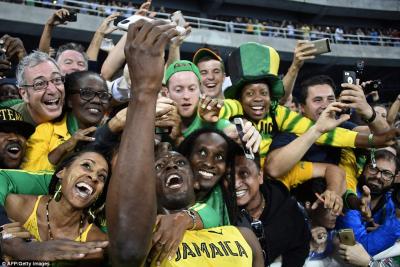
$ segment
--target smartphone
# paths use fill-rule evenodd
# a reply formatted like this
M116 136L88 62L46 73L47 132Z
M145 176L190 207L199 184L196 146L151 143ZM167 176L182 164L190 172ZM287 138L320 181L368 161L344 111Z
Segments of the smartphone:
M346 228L348 229L342 229L338 231L338 235L339 237L340 243L350 246L354 246L356 244L353 230L350 228Z
M126 17L124 16L118 16L113 22L114 26L118 26L118 23L126 19Z
M151 18L139 15L134 15L132 16L127 18L121 21L117 24L117 27L122 30L127 31L129 27L129 25L136 22L141 19L143 19L146 21L152 21L153 19ZM176 28L178 32L182 35L183 35L186 33L186 29L184 27L177 25ZM170 20L166 20L166 21L171 22Z
M243 150L244 150L245 156L247 159L254 160L254 155L252 151L246 147L243 141L243 137L244 135L243 130L244 126L242 118L234 118L234 123L236 127L240 140L241 141Z
M0 40L0 60L7 60L6 51L4 48L4 41L2 40Z
M146 21L152 21L152 19L144 16L138 15L134 15L129 17L125 19L124 19L117 23L117 26L119 29L127 31L129 27L129 25L138 21L141 19L145 20Z
M182 14L182 12L178 10L173 13L172 13L170 18L172 22L174 22L179 26L184 27L186 22Z
M356 84L356 73L353 71L343 71L343 83Z
M330 43L329 39L327 38L323 38L325 39L321 39L312 41L310 42L314 44L314 48L317 50L314 54L314 55L318 55L327 53L331 52Z
M77 15L75 11L69 11L69 15L65 16L64 19L66 21L72 22L76 22L77 20Z

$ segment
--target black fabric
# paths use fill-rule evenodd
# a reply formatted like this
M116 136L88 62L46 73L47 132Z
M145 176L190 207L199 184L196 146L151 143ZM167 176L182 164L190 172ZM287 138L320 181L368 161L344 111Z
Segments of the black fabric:
M91 71L98 73L100 72L98 63L97 61L89 60L88 61L88 70Z
M300 210L295 200L291 198L287 189L281 182L267 179L260 188L261 192L265 199L266 205L259 219L263 222L265 237L261 243L262 247L266 254L266 258L265 265L267 266L273 262L276 258L282 255L282 267L292 267L303 266L306 258L308 257L311 234L304 216Z
M5 210L3 206L1 204L0 206L0 226L4 225L5 224L11 223L11 221L9 220Z
M341 155L341 148L334 147L323 145L319 145L313 144L305 154L302 159L304 161L323 163L329 163L337 165L339 164ZM296 134L284 132L280 132L275 135L268 151L273 151L273 150L284 146L288 144L294 140L298 137ZM351 122L346 121L340 125L340 127L350 130L358 126Z

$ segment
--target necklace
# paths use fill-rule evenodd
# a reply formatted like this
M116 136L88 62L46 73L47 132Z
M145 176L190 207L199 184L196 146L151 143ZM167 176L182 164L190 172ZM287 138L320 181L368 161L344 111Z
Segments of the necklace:
M50 197L46 204L46 215L47 223L48 233L50 240L54 240L54 238L51 229L49 215L49 204L52 199L52 197ZM79 229L79 242L82 242L83 224L83 219L84 217L82 213L80 220Z

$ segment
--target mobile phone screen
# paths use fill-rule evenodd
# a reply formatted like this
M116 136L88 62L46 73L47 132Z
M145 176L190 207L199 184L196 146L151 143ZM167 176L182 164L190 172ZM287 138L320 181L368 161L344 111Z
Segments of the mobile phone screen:
M236 127L240 140L242 144L242 148L243 148L246 158L253 160L254 160L254 155L252 151L246 147L243 141L243 135L244 137L243 129L244 125L243 124L243 120L240 118L234 118L234 123Z

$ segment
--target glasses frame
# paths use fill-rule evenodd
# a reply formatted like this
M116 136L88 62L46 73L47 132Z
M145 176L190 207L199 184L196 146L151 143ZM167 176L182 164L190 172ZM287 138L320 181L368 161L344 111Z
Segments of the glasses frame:
M40 89L38 89L36 88L34 83L32 84L27 84L20 86L23 87L32 87L35 92L38 92L47 90L50 81L54 86L60 86L60 85L65 83L65 76L60 76L49 80L43 80L41 81L45 83L45 87ZM55 80L58 79L61 78L61 83L56 85Z
M381 174L380 176L384 181L389 182L393 181L396 175L387 170L382 170L377 167L373 167L373 165L369 163L367 167L369 172L374 175L378 175L379 173ZM391 173L391 178L384 176L384 172L388 172Z
M99 99L101 103L105 104L109 104L112 98L112 94L111 94L106 91L102 91L100 92L94 91L88 88L81 88L78 90L70 90L71 94L79 94L79 95L81 99L86 101L90 101L96 97L96 95ZM82 91L84 91L86 90L93 93L93 97L86 99L82 97ZM107 102L106 102L100 98L100 94L106 94L108 95L108 99Z

